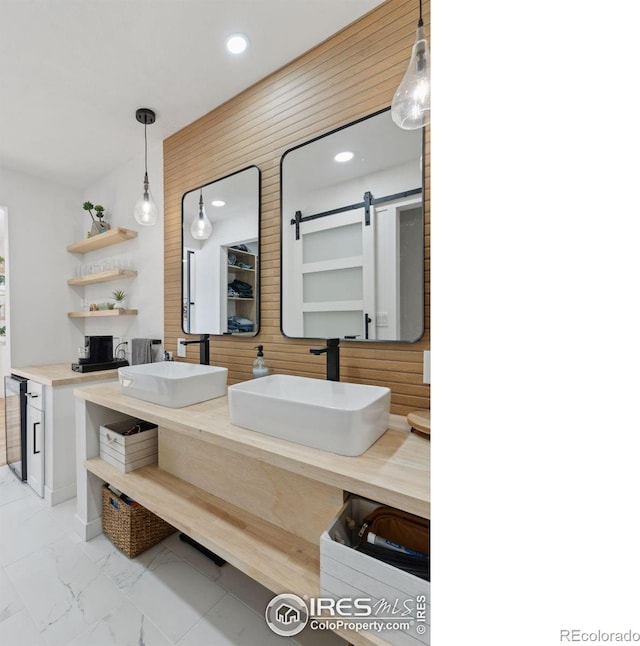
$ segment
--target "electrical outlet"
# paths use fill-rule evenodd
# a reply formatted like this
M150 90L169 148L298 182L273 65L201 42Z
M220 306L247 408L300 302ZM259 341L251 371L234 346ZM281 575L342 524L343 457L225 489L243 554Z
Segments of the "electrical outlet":
M176 353L178 357L186 358L186 346L181 344L181 342L187 340L184 338L178 338L177 341L177 351Z
M377 312L376 315L376 326L379 327L388 327L388 312Z
M423 366L423 383L430 384L431 376L431 364L430 351L424 351Z

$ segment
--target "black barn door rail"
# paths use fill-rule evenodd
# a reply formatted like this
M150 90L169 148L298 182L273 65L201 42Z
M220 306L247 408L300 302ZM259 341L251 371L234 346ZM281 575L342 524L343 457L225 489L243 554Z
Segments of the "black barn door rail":
M364 216L365 226L370 226L370 206L378 204L388 202L422 193L422 188L417 188L406 191L377 198L373 197L372 193L368 191L364 194L362 202L348 205L334 209L319 213L305 216L299 211L295 211L295 217L290 220L290 224L296 226L296 240L300 240L300 223L309 221L337 214L343 212L364 208L365 211Z

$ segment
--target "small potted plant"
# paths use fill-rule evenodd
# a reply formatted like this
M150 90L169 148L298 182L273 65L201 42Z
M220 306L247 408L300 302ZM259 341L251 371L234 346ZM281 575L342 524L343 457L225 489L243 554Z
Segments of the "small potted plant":
M104 206L98 204L94 206L91 202L87 201L83 205L83 209L89 212L92 219L92 225L91 230L89 233L89 237L102 233L110 229L110 225L103 220L105 216ZM95 217L93 212L95 208Z
M127 295L124 290L115 290L112 294L112 298L115 302L114 306L116 310L117 309L126 309L126 299Z

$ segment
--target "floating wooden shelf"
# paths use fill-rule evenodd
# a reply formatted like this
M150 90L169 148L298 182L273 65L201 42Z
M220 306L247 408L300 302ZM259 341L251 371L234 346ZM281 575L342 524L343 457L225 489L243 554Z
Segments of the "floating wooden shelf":
M67 284L74 286L83 286L91 284L100 283L120 279L129 278L133 278L137 276L137 271L131 270L126 270L117 269L113 270L105 271L76 278L68 279Z
M138 233L135 231L118 227L105 232L67 246L68 252L85 254L89 252L125 241L137 237Z
M138 310L134 309L113 309L109 310L87 311L71 312L67 313L69 318L77 318L100 317L106 317L134 315L138 315Z

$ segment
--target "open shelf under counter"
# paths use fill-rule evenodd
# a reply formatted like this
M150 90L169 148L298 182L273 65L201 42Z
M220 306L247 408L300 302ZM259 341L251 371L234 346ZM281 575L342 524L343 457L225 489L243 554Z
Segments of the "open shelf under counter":
M138 233L135 231L120 227L116 227L105 232L77 242L67 246L67 251L73 253L79 253L83 254L125 241L137 237Z
M103 317L126 316L138 316L138 309L112 309L110 310L84 311L68 312L68 318L82 318Z
M320 566L319 547L209 493L161 469L156 465L146 466L125 474L96 456L83 462L87 471L120 490L152 512L276 594L293 593L302 596L317 597L320 593ZM336 633L355 646L388 646L388 642L376 634L337 629Z
M125 474L97 457L85 461L86 469L102 480L111 484L178 529L194 539L275 593L292 592L299 594L317 595L319 591L319 552L318 547L255 516L159 468L155 465L143 467Z
M122 279L133 278L137 276L137 271L131 270L114 269L84 276L76 278L68 279L67 284L74 286L82 286Z

